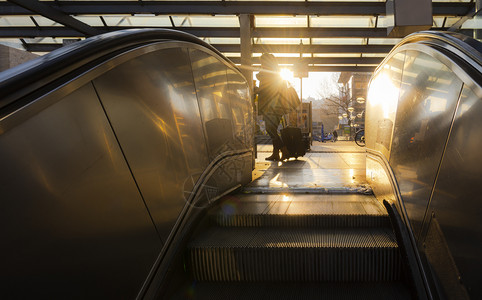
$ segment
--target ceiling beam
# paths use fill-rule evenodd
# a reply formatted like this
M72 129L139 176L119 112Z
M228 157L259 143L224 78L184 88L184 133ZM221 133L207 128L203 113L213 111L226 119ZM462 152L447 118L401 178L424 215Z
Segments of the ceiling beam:
M152 14L161 15L184 14L205 14L209 15L222 14L236 15L241 14L274 15L334 15L343 16L366 15L385 15L385 2L379 2L301 2L297 1L283 2L282 5L269 1L156 1L55 1L50 4L66 13L75 15L80 14L106 15L111 14ZM433 16L443 15L450 16L463 16L474 11L474 4L465 2L451 3L433 2ZM27 15L31 14L29 10L17 7L5 2L0 2L0 15Z
M335 65L331 66L309 66L308 69L309 72L367 72L371 73L375 71L376 67L377 66L338 66Z
M376 68L375 66L310 66L312 67L308 67L309 72L374 72Z
M253 31L253 37L274 38L386 38L386 28L375 28L258 28ZM80 31L70 28L55 26L29 27L15 27L10 26L6 27L0 27L0 38L23 38L46 37L83 37L84 35ZM227 37L240 38L239 28L198 27L176 27L175 29L201 37ZM111 31L136 28L154 28L152 27L121 27L108 27L107 29ZM465 29L457 32L470 36L474 35L472 29ZM101 30L105 27L92 27Z
M386 28L318 28L314 27L306 28L289 27L279 28L265 28L254 28L251 36L259 38L336 38L387 38L387 33Z
M394 47L391 45L277 45L255 44L253 47L253 53L264 53L266 52L271 53L387 53ZM229 52L227 51L221 51L224 52Z
M50 52L62 47L63 46L62 44L46 43L26 43L25 45L24 43L25 50L29 52Z
M394 47L391 45L274 45L256 44L252 46L252 53L379 53L386 54ZM26 50L32 52L49 52L62 47L62 44L48 43L26 43ZM240 53L240 44L211 44L222 53Z
M48 37L82 37L85 35L80 32L70 28L62 27L54 27L56 26L46 27L44 26L39 28L35 27L0 27L0 38L25 38Z
M343 38L348 38L353 37L362 38L366 37L371 38L381 37L382 38L386 37L386 28L375 28L258 28L252 31L253 37L264 38L332 38L336 37ZM76 37L83 36L81 31L71 28L52 26L43 26L39 28L33 27L17 27L9 26L7 27L0 27L0 37L50 37L54 36L61 37ZM187 32L199 37L233 37L240 38L239 28L200 27L176 27L176 30ZM135 28L142 28L140 27L123 27L119 26L113 27L107 27L111 31Z
M386 28L381 28L377 29L373 28L258 28L252 31L252 37L265 38L357 38L386 38ZM85 35L81 31L71 28L52 26L43 26L39 28L35 27L10 27L0 27L0 37L17 37L21 38L26 37L80 37ZM231 37L240 38L239 28L200 27L175 27L178 30L189 33L199 37ZM142 28L140 27L130 27L112 26L107 28L112 31L135 28Z
M303 58L303 62L310 64L359 64L378 65L383 59L383 57L312 57L308 58ZM280 64L294 64L300 61L300 58L296 57L277 57L277 62ZM240 58L234 57L229 59L237 64L241 63ZM256 64L260 64L259 56L252 59L252 63Z
M99 34L103 32L103 31L94 28L89 25L82 22L78 20L58 9L50 6L42 2L34 0L7 0L30 11L36 14L38 14L79 32L86 36L91 36Z

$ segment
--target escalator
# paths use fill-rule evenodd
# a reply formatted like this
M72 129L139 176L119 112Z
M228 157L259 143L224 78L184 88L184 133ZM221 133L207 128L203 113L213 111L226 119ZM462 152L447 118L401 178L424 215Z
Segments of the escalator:
M206 227L189 241L186 252L186 267L191 279L172 299L412 299L404 273L400 251L385 208L371 195L354 194L350 195L308 195L304 194L278 195L256 194L237 194L227 197L217 206L211 209L206 218Z
M248 84L236 66L208 44L192 36L169 30L127 30L98 36L67 47L0 74L0 158L2 201L0 239L4 245L0 253L6 260L2 267L2 298L163 299L465 299L482 297L478 274L482 264L479 252L482 242L479 153L481 148L482 46L476 41L452 33L417 33L401 41L378 68L371 82L366 114L366 178L374 194L348 189L341 184L330 189L295 190L276 193L269 186L257 191L242 190L252 179L254 148L252 104ZM326 174L331 175L341 172L335 168Z

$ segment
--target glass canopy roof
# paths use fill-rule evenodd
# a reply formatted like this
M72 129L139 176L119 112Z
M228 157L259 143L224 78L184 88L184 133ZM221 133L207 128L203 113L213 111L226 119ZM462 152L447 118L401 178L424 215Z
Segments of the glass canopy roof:
M317 66L330 66L335 71L340 67L350 67L356 70L372 70L401 38L387 38L387 18L385 14L385 0L289 0L284 1L256 0L229 0L187 1L169 0L165 1L145 0L141 1L129 0L48 0L44 1L32 0L31 2L40 6L21 7L5 0L0 0L0 43L39 54L43 54L58 48L66 43L85 38L86 34L81 33L76 24L83 24L93 31L100 32L130 28L170 28L192 33L210 43L235 62L239 62L240 52L239 12L251 14L252 50L253 64L257 64L258 58L263 52L272 52L289 66L299 57L307 58L311 69L316 70ZM447 30L457 24L459 32L470 35L476 30L482 28L482 20L474 16L475 5L473 0L434 0L432 30ZM67 17L67 22L63 21L60 17ZM330 15L329 11L338 12ZM299 2L305 2L302 7Z

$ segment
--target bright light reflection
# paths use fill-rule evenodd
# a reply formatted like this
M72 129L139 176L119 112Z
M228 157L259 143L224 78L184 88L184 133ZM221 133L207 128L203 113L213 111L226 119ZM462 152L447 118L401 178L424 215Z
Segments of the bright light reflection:
M388 119L390 115L396 112L397 105L398 101L399 90L395 86L386 73L381 73L371 82L368 93L368 102L372 107L381 106L383 113L383 118Z
M282 200L284 202L286 202L290 200L290 197L287 195L283 195Z
M354 177L354 169L349 169L349 174L351 182L353 183L355 182Z
M291 70L284 68L280 70L280 74L283 79L290 82L294 80L294 74Z
M269 181L269 187L287 187L289 186L285 183L280 181L278 181L278 179L280 175L281 174L277 174L276 176Z

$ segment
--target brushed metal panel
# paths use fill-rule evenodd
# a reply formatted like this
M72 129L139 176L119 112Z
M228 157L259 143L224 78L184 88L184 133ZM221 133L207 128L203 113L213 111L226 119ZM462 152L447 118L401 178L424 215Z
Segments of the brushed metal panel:
M215 57L203 51L191 48L189 52L192 64L192 69L201 115L205 130L210 158L213 159L218 155L226 151L237 149L235 144L233 120L231 102L228 93L227 70L227 66Z
M449 131L462 85L462 81L447 67L442 62L427 54L416 51L407 51L406 55L392 144L392 149L389 161L396 176L409 218L416 236L420 233L421 225L428 203L443 150Z
M482 287L480 283L480 271L482 267L482 258L480 254L482 247L482 201L480 186L482 179L481 157L482 141L482 101L470 88L464 86L451 134L448 142L433 196L428 210L429 216L434 213L456 264L461 274L460 282L466 286L471 299L482 299ZM429 220L426 220L423 226L427 226Z
M46 101L54 104L32 116L0 135L0 184L2 208L0 212L0 230L2 265L2 298L44 299L61 298L134 298L140 289L162 245L136 187L97 97L90 82L57 102L46 97L36 102ZM16 118L15 114L7 118Z
M176 47L156 51L137 57L118 66L94 80L94 84L127 158L150 212L163 239L167 238L177 218L194 183L208 164L207 153L193 81L189 58L185 49Z
M388 61L387 61L376 75L371 80L367 96L365 127L366 144L367 148L381 152L387 159L390 157L390 152L393 133L393 128L397 111L404 60L405 60L405 52L394 54Z
M253 142L254 140L253 129L253 110L249 92L249 88L244 78L234 70L228 68L227 72L228 88L228 97L230 100L232 111L232 117L234 128L234 132L236 147L241 148L254 148Z
M368 154L366 161L366 178L370 185L377 199L381 202L384 200L394 203L396 203L396 197L393 189L392 184L386 171L383 167L383 163L374 155Z

